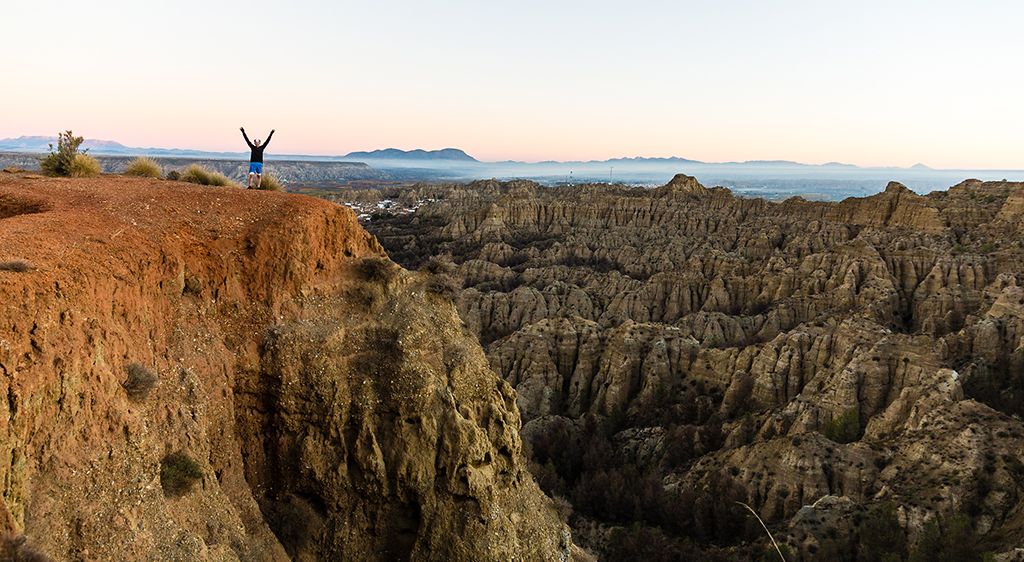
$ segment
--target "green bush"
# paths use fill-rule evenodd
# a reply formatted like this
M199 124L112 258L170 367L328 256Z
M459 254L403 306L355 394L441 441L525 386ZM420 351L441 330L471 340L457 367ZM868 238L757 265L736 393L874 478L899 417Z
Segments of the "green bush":
M166 455L161 461L160 481L165 496L174 497L179 497L189 492L197 481L201 479L203 475L200 466L193 459L183 452L179 451Z
M84 141L84 137L78 137L74 136L71 130L69 130L58 134L58 139L56 151L51 143L49 146L49 154L41 159L40 166L43 172L50 175L59 176L70 176L76 157L80 154L84 154L85 151L79 152L79 148Z
M892 501L886 501L871 507L858 529L858 535L857 562L888 562L892 560L900 561L904 558L907 548L905 535L897 517L896 506Z
M125 175L148 178L160 178L162 174L159 164L153 159L146 157L137 157L129 163L124 173Z
M179 181L181 178L181 173L175 170L170 170L166 175L166 179L168 180L175 181Z
M263 174L261 178L260 185L258 189L262 190L273 191L284 191L282 184L275 178L268 174Z
M157 385L159 378L153 371L138 363L133 363L127 366L128 378L122 385L131 400L141 400L147 397L151 390Z
M180 180L195 184L211 186L228 186L235 184L229 178L219 173L210 171L196 164L191 164L180 175Z
M93 157L83 153L79 153L74 156L68 175L69 177L82 178L95 177L101 174L101 164Z
M858 440L862 436L862 432L858 412L856 408L852 408L845 411L839 416L835 417L826 424L823 433L825 437L837 443L850 443Z

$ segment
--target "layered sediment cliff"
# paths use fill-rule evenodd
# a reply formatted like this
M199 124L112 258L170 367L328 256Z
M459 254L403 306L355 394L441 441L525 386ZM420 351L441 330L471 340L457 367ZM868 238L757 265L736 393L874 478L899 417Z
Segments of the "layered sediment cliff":
M106 177L89 180L61 180L4 173L0 175L0 398L0 530L26 535L28 544L58 560L566 560L573 546L567 529L525 468L514 389L494 374L473 335L466 333L451 302L429 290L427 275L407 273L387 260L382 248L343 207L300 196L199 187L181 183ZM140 368L159 377L154 387L127 373Z

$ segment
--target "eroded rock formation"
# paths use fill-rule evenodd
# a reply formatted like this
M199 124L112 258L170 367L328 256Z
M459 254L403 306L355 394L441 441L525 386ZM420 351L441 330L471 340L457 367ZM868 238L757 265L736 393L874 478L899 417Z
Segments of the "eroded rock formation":
M593 529L639 521L670 528L664 520L612 510L605 496L594 499L590 484L615 474L653 473L661 494L677 493L697 519L675 532L705 545L705 555L741 556L735 544L744 536L700 494L749 502L789 543L799 560L857 560L860 522L870 507L892 501L903 533L913 546L926 522L939 515L968 514L972 531L994 550L1009 552L1020 544L1024 507L1024 426L1019 419L1024 389L1024 184L968 180L946 191L921 196L894 182L878 195L834 203L792 199L780 202L741 198L681 175L657 189L598 186L547 188L527 182L476 182L463 186L412 188L435 198L408 217L377 216L368 225L398 262L414 268L430 255L454 262L464 287L457 300L463 320L485 345L492 365L515 389L543 487L575 501L574 525L595 550L608 549L608 534ZM598 448L611 462L559 457L548 442L583 446L591 419L604 420L611 449ZM651 479L623 479L640 497Z

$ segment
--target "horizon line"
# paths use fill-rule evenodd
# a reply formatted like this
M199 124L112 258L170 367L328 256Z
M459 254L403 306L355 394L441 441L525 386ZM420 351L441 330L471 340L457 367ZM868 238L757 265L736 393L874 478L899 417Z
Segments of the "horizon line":
M591 164L619 160L681 160L698 165L720 166L764 163L793 164L812 167L851 167L864 170L885 170L889 169L908 170L916 168L933 171L968 171L991 172L995 171L1024 172L1024 168L1002 167L973 168L969 167L935 167L919 161L909 165L870 165L856 164L835 159L817 163L805 162L783 158L758 158L742 160L709 161L675 155L665 156L614 156L602 159L581 159L559 160L549 158L533 160L528 159L518 160L510 158L491 160L479 159L465 150L451 145L436 149L419 147L411 148L398 148L395 144L383 148L351 150L343 154L313 151L303 152L277 153L281 157L344 158L351 154L361 152L367 153L386 150L437 152L448 150L456 150L473 159L473 163L488 164ZM244 155L246 150L221 150L158 146L128 146L119 141L107 139L85 138L85 142L108 143L115 144L129 151L157 150L230 155ZM0 138L0 142L34 138L55 139L55 135L24 135ZM91 148L94 153L104 154ZM108 157L117 155L107 153ZM9 152L1 148L0 152ZM14 154L20 151L10 150ZM29 149L28 153L35 153Z

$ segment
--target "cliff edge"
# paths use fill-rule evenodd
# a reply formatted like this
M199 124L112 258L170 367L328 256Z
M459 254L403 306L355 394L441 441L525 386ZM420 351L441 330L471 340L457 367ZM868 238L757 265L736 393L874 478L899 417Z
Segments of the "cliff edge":
M431 291L429 275L409 273L388 261L382 248L347 209L320 200L278 193L206 188L179 183L111 177L74 181L0 173L0 264L0 302L0 529L24 534L33 547L59 560L393 560L565 560L573 547L567 528L524 468L514 390L494 374L475 339L466 332L451 301ZM172 487L177 458L194 461L192 486ZM128 373L141 369L159 378L151 389Z

